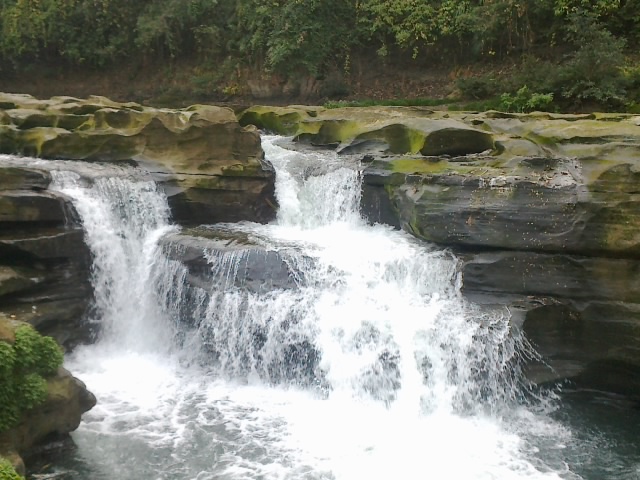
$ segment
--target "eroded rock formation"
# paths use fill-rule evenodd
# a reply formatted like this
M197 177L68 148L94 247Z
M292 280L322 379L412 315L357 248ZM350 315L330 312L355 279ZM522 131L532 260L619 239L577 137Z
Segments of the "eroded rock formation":
M82 229L72 204L65 196L46 190L51 180L49 172L26 168L0 167L0 311L27 321L44 333L52 336L68 348L80 342L87 341L91 334L90 329L82 323L82 316L88 308L92 297L89 278L90 272L90 253L84 242Z
M363 155L364 171L362 211L372 221L395 225L424 240L450 247L461 254L464 292L478 302L508 305L549 365L531 367L531 377L541 382L569 377L581 385L640 397L640 262L640 116L621 114L565 115L541 113L521 114L432 111L426 108L346 108L330 110L306 107L252 107L241 115L240 122L291 136L298 140Z
M181 110L152 109L131 103L119 104L102 97L94 97L84 100L68 97L39 100L27 95L0 94L0 154L93 162L127 162L136 164L163 187L169 200L173 220L185 226L245 220L266 222L275 216L274 173L264 161L258 133L255 129L240 127L231 109L199 105ZM23 321L52 336L68 350L80 343L93 340L93 326L85 320L92 303L91 272L91 255L85 243L83 230L72 202L64 195L49 189L52 179L51 173L44 168L22 166L18 158L0 165L0 316L10 322ZM30 412L27 418L0 438L5 454L20 461L12 452L24 452L53 433L69 433L78 426L81 413L89 409L96 401L81 383L63 369L48 379L48 400Z
M265 222L274 217L275 209L273 173L264 161L258 133L254 129L240 127L231 109L212 106L198 105L179 110L149 108L133 103L117 103L103 97L80 99L69 97L55 97L48 100L38 100L28 95L0 94L0 152L46 158L94 161L134 161L150 172L164 187L169 199L174 219L177 223L194 225L224 221L248 220Z

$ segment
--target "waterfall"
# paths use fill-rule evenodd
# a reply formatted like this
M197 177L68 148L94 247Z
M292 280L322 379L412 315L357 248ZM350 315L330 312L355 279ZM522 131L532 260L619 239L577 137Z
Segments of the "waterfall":
M95 316L102 330L100 341L117 344L123 348L134 350L163 348L173 333L171 324L164 319L164 314L159 308L156 292L157 277L163 270L154 267L163 260L157 241L168 232L175 230L169 223L169 211L166 199L151 181L134 181L126 176L98 177L89 182L76 172L52 170L52 188L71 196L82 219L86 238L93 254L92 277L95 299Z
M78 449L70 468L88 472L83 478L234 479L328 479L343 480L400 478L531 479L577 478L562 460L562 448L571 433L546 415L520 371L523 358L532 353L503 308L482 308L462 298L456 257L384 225L369 225L359 216L360 174L357 159L339 158L332 152L301 152L284 148L282 138L264 137L263 146L277 173L276 191L280 207L276 221L269 225L245 223L201 227L209 231L244 236L253 249L289 271L288 283L267 288L244 288L240 278L254 257L244 249L203 252L209 267L208 282L190 283L188 269L167 254L165 241L180 230L170 223L166 199L153 183L128 170L88 177L69 171L67 163L54 168L54 188L71 197L80 215L94 259L92 278L96 300L93 320L101 324L101 340L74 353L67 364L99 398L74 436Z

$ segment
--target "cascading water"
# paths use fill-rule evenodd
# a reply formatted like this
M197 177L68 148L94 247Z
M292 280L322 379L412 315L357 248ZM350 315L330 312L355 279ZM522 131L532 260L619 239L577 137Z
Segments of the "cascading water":
M248 258L242 251L204 251L211 268L209 284L189 285L187 268L167 256L159 241L178 230L169 224L166 200L152 182L139 180L125 170L87 180L74 173L56 171L54 187L72 197L82 220L94 258L95 318L103 328L98 343L78 349L68 361L70 369L87 383L99 400L74 436L78 451L65 468L79 471L70 478L169 479L529 479L576 478L562 456L571 434L543 411L544 402L529 403L533 393L519 372L522 356L530 353L525 341L510 327L508 311L480 309L460 297L456 258L382 225L367 226L358 213L360 185L357 165L327 153L300 153L280 147L276 138L263 139L264 151L277 170L278 219L272 225L240 224L213 227L209 230L246 236L255 247L274 255L290 269L289 283L275 288L243 288L237 281Z

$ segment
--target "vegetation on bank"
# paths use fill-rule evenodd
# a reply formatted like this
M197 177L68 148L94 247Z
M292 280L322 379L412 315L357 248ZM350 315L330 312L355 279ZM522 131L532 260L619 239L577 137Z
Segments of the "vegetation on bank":
M640 67L628 57L640 44L640 3L631 0L201 0L0 0L0 73L28 72L34 65L68 69L115 69L123 62L137 63L143 68L154 68L187 58L193 60L192 88L233 96L244 92L247 75L278 77L283 83L311 77L323 85L316 94L328 98L349 96L350 80L356 61L377 69L430 68L434 66L489 65L486 75L466 74L464 68L457 68L455 96L463 99L489 101L506 109L524 111L538 108L571 109L594 106L613 109L635 109L640 101ZM514 67L503 72L490 66L508 63Z
M23 325L18 327L12 335L11 341L0 339L0 433L13 427L18 423L23 413L42 403L47 398L47 384L45 378L56 373L57 369L63 364L63 352L54 339L41 335L28 325Z
M1 457L0 458L0 480L24 480L15 470L9 461Z

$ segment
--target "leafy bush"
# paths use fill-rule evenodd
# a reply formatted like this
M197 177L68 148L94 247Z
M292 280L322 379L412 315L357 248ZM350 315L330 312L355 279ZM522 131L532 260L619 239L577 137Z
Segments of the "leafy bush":
M147 3L137 19L135 44L161 57L176 57L182 53L196 51L205 57L221 53L223 49L222 32L223 28L222 19L226 19L229 15L223 8L230 2L219 2L208 0L158 0Z
M13 467L10 462L5 459L0 457L0 480L25 480L21 476L17 474L17 473Z
M495 96L502 90L500 81L490 76L471 76L469 77L461 77L456 80L456 86L460 91L464 98L480 100L478 99L486 99Z
M345 65L349 51L355 40L355 31L352 19L357 18L353 3L340 0L303 0L276 2L265 0L239 0L236 12L238 23L238 41L239 53L245 55L268 71L289 76L297 74L323 75L336 65Z
M503 93L500 98L501 100L501 108L506 111L511 112L528 112L536 110L543 110L553 103L553 93L541 93L531 92L529 88L525 85L518 90L514 96L508 93Z
M19 420L23 412L33 408L44 401L47 393L45 377L53 375L62 364L63 354L60 348L52 338L42 336L29 326L25 325L15 329L15 342L11 344L0 340L0 431L6 430L14 426Z
M624 52L625 40L615 37L601 25L595 22L593 17L581 11L571 16L567 31L567 39L577 47L575 51L568 55L567 60L559 69L558 74L561 96L576 103L593 102L605 105L612 105L621 104L625 93L625 81L621 70L625 61Z

